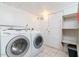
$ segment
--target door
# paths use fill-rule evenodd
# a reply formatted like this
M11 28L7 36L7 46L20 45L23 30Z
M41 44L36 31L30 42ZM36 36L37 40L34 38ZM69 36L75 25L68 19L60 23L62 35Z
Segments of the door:
M42 47L43 43L43 39L41 35L39 35L34 39L33 43L35 48L38 49Z
M12 57L19 57L23 56L28 52L30 45L29 39L26 37L22 35L18 35L20 36L17 36L11 39L8 43L5 50L7 55L7 56Z
M62 17L63 13L62 12L58 12L58 13L50 15L49 14L48 25L48 37L47 41L49 46L56 48L60 48L61 46L62 34Z

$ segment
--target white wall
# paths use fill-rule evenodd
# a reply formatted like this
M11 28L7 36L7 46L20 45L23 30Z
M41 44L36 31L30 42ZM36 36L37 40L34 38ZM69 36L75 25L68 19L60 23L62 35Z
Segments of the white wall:
M24 26L27 24L30 26L34 25L33 24L33 21L32 21L34 17L35 16L25 11L12 7L5 5L1 3L0 4L0 25L17 25L21 26L19 25Z
M48 35L49 35L48 32L48 19L44 19L39 21L40 23L40 27L39 28L44 40L44 44L49 44L47 43Z

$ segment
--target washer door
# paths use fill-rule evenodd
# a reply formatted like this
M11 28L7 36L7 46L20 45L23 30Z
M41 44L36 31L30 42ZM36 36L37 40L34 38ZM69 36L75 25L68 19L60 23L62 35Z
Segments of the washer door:
M30 44L30 42L28 38L22 35L18 36L17 36L10 40L11 41L7 44L6 48L5 52L6 51L7 56L12 57L19 57L23 56L28 52Z
M42 35L41 37L40 35L36 37L33 43L35 48L37 49L42 47L41 46L43 45L43 40Z

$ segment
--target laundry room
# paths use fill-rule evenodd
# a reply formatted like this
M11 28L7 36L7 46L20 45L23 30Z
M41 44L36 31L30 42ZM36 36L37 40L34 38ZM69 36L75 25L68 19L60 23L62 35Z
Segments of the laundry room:
M79 27L78 29L79 21L79 2L0 2L0 57L79 57Z

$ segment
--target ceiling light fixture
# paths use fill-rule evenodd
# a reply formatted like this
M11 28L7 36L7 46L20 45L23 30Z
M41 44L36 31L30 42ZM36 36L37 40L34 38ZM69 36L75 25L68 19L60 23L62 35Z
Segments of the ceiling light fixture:
M50 13L46 10L44 10L41 14L41 15L44 19L48 19L48 14Z

